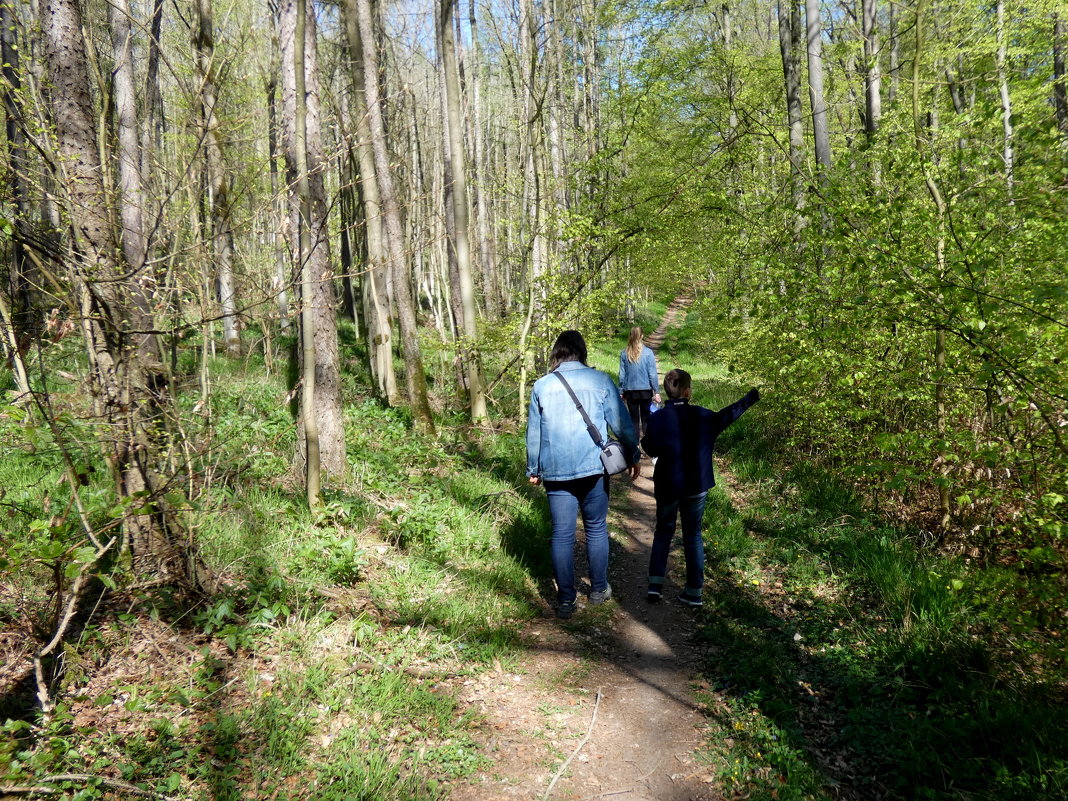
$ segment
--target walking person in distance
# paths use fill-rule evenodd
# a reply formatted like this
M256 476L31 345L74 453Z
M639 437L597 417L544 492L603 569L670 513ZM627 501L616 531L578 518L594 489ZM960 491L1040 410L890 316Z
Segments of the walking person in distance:
M647 433L640 442L645 452L656 460L653 475L656 521L649 566L648 601L661 600L667 572L667 562L676 527L677 518L681 517L683 545L686 569L686 585L679 598L682 603L695 607L701 606L704 580L704 553L702 521L708 490L715 485L713 454L717 436L760 399L759 392L754 388L738 401L718 411L690 404L692 380L685 370L673 369L666 374L663 381L667 400L664 407L651 416Z
M627 406L636 435L640 438L644 435L648 424L651 402L661 403L661 397L658 391L658 374L655 353L648 347L643 344L643 332L640 326L635 326L631 329L627 346L620 352L619 381L619 389Z
M551 559L557 591L556 616L569 619L577 607L574 551L577 515L582 514L591 585L590 604L597 605L609 600L612 593L607 574L609 551L607 520L609 497L609 479L601 460L602 447L594 440L595 433L604 444L612 431L628 457L630 477L640 476L638 441L626 410L609 375L587 366L587 349L580 332L571 330L560 333L549 356L550 372L533 383L526 432L527 472L531 485L543 484L547 493L552 523Z

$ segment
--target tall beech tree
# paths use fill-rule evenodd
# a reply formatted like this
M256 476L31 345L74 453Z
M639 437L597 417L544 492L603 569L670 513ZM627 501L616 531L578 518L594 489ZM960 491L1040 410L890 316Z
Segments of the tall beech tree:
M405 380L416 425L425 432L433 434L435 427L429 403L411 285L412 276L409 262L404 255L404 239L398 200L392 176L382 108L380 87L378 83L379 65L370 0L355 0L354 4L362 47L364 87L375 170L383 213L387 252L392 274L405 362Z
M119 238L112 226L111 203L104 183L98 148L100 117L93 108L83 33L82 11L78 0L49 0L39 5L44 60L52 83L51 98L64 214L68 223L65 259L72 288L71 307L79 323L86 347L88 379L95 414L103 425L101 443L122 507L122 546L130 551L135 571L145 576L172 582L189 589L203 589L212 579L194 552L171 498L176 489L161 480L158 443L161 420L168 411L168 397L158 365L145 361L137 345L140 289L132 283L136 271L114 245ZM94 541L100 554L108 547L105 541Z
M454 31L456 0L442 0L438 41L442 53L446 106L446 116L453 195L452 211L454 223L451 245L455 252L461 300L463 335L461 347L465 366L471 418L476 422L487 421L488 415L480 357L471 251L469 240L469 198L467 188L467 170L464 145L459 76Z
M324 174L328 166L323 147L315 12L311 4L300 3L304 14L298 17L298 0L282 0L278 4L283 106L282 137L284 142L289 190L291 242L296 240L295 259L301 275L301 374L305 376L299 413L305 437L299 438L298 463L311 470L304 457L310 437L309 405L313 410L322 468L328 476L342 476L346 469L346 459L337 333L335 276L330 257L328 219ZM313 381L307 361L310 356L314 365ZM298 50L298 30L301 34L302 52ZM308 394L314 383L314 395Z
M234 272L234 242L231 217L229 181L225 168L222 143L223 137L217 112L218 94L213 13L211 0L196 0L196 29L195 37L202 120L202 130L208 202L210 210L210 237L225 347L232 356L241 352L241 344L238 326Z
M820 0L805 0L806 49L808 72L808 82L812 120L812 132L816 162L824 170L829 169L831 165L831 152L824 84L824 71L823 46Z
M798 55L801 33L801 22L799 4L794 0L778 0L778 26L780 49L783 66L789 135L789 157L791 168L793 203L797 211L796 224L799 229L802 224L801 210L804 204L804 174L803 151L804 135L802 113L800 61Z
M28 181L29 175L29 162L26 139L20 51L16 10L12 0L0 0L0 74L3 78L0 94L2 93L5 121L8 184L11 196L12 226L8 280L11 302L8 310L10 331L10 340L5 342L13 360L17 351L38 325L40 313L35 307L32 288L36 280L31 261L25 249L32 227ZM23 372L17 370L18 384L23 395L29 391Z

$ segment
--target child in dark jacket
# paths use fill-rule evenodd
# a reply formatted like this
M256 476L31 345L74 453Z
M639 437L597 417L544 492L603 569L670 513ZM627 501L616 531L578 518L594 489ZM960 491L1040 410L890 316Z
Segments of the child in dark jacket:
M662 596L669 553L676 528L676 517L681 516L687 579L680 600L690 606L701 607L704 578L704 552L702 534L702 521L708 489L714 486L713 451L717 436L760 398L755 388L737 402L717 412L689 403L692 392L690 374L675 368L665 375L663 383L667 399L664 407L650 416L647 432L641 441L642 448L655 460L653 480L656 505L656 526L650 559L648 601L658 601Z

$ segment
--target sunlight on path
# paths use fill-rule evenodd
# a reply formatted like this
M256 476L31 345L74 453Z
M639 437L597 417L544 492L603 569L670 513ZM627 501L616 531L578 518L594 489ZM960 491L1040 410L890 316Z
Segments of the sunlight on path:
M624 477L614 478L610 519L613 545L609 574L615 599L602 609L584 607L566 625L550 618L551 609L546 601L546 617L531 624L526 634L528 646L514 672L481 682L470 698L486 715L484 747L494 766L450 795L451 801L493 801L497 799L542 799L547 790L554 801L617 798L627 801L719 801L723 798L713 782L713 767L698 763L695 757L709 721L691 694L698 662L692 641L696 625L695 611L670 600L682 579L682 553L673 553L668 593L662 603L650 604L646 598L648 563L655 517L650 460L643 460L643 475L632 483ZM655 349L663 343L667 329L693 298L678 298L669 308L659 329L645 341ZM578 572L584 576L583 548L580 543Z

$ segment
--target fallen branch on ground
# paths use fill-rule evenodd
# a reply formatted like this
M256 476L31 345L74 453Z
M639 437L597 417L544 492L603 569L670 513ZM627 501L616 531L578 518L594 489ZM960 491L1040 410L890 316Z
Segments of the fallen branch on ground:
M602 697L602 693L600 688L598 688L595 705L588 730L582 740L567 759L556 772L542 798L542 801L547 801L557 781L569 765L574 758L589 740L596 721L599 707Z
M134 785L123 781L85 774L59 774L42 777L39 781L43 784L32 786L21 786L17 785L7 786L0 785L0 795L60 795L68 790L50 785L64 783L74 783L87 784L92 782L110 789L118 790L138 797L156 799L160 801L177 801L177 798L163 795L153 791L145 790Z

